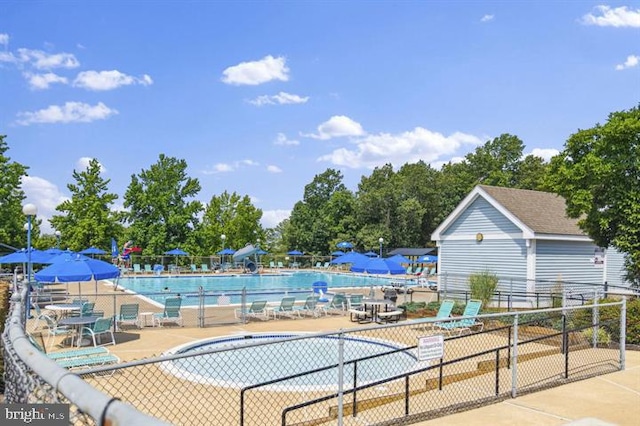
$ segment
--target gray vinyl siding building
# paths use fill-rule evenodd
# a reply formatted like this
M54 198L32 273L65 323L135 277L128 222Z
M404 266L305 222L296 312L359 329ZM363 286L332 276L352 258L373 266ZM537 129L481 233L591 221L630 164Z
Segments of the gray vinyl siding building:
M614 250L604 250L604 263L595 262L595 254L601 251L586 234L579 229L577 221L566 216L564 199L554 194L544 192L478 185L456 208L434 232L431 237L438 244L438 285L441 290L445 285L448 290L468 290L467 278L470 274L486 271L496 274L500 278L499 290L505 292L532 293L538 291L547 291L560 283L564 286L585 287L602 286L606 280L611 285L625 285L621 275L624 256Z

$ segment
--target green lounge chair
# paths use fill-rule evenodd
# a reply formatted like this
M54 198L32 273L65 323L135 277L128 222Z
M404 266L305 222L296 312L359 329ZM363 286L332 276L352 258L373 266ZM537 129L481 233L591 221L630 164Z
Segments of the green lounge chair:
M36 341L32 335L28 334L28 338L34 347L61 366L65 368L83 368L121 362L119 358L111 353L105 347L93 347L47 353L42 346Z
M431 317L427 317L419 320L422 321L425 319L434 319L443 320L449 318L455 304L455 301L450 299L446 299L441 302L438 311L435 316ZM429 322L424 324L424 329L431 329L435 328L439 324L443 324L440 322Z
M144 272L147 274L153 274L153 270L151 265L149 264L145 264L144 267Z
M347 313L348 301L345 295L339 293L334 295L330 302L326 305L322 306L326 316L327 315L333 313L341 315L345 315Z
M447 332L453 334L461 335L464 330L470 331L472 327L479 327L481 332L485 324L474 319L479 314L483 301L471 299L466 304L462 319L453 321L434 323L434 328L436 328Z
M248 309L237 308L233 311L236 319L250 318L254 318L264 320L268 320L269 318L268 313L266 308L267 302L266 300L262 300L258 301L253 301Z
M210 271L210 270L207 264L201 264L201 268L200 268L202 273L209 273Z
M154 326L162 327L166 323L175 323L180 326L183 326L183 320L180 311L182 298L178 297L166 298L163 312L161 313L154 314L153 318L153 322Z
M141 265L139 264L133 264L133 270L134 274L141 274L142 272Z
M280 305L273 310L274 318L283 317L287 317L292 318L296 317L300 318L299 312L294 309L295 301L295 297L292 296L282 297Z
M139 329L141 328L141 322L139 316L139 304L135 303L129 304L123 304L120 306L120 310L119 314L116 318L116 329L120 330L121 326L125 324L133 325Z
M297 311L299 316L303 315L307 315L311 316L316 317L320 316L321 310L318 309L318 305L319 295L310 295L305 301L304 305L300 306L294 306L294 311Z

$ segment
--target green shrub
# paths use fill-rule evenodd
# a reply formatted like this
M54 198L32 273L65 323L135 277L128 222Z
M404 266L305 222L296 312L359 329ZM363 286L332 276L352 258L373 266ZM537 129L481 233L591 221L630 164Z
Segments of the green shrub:
M627 300L626 325L626 343L636 345L640 345L640 298ZM605 324L612 341L619 342L620 338L620 306L603 306L598 309L599 313L599 320L601 324ZM571 321L574 326L579 327L589 326L592 322L592 309L582 309L575 312L572 316ZM618 302L619 299L606 298L599 301L600 304Z
M0 281L0 334L4 332L4 327L6 319L8 313L9 303L9 294L10 284L6 282ZM5 386L4 379L4 363L3 356L0 355L0 393L4 393Z
M497 275L488 271L471 274L469 280L469 282L472 300L473 299L481 300L484 307L487 307L494 294L498 284L498 279Z
M600 344L606 345L608 346L611 342L611 337L607 331L603 328L599 327L597 330L597 343ZM584 335L588 342L591 342L593 338L593 328L587 328L582 331L583 336Z
M408 302L405 304L398 305L398 307L406 311L404 312L411 313L415 313L418 311L427 307L427 303L425 302Z

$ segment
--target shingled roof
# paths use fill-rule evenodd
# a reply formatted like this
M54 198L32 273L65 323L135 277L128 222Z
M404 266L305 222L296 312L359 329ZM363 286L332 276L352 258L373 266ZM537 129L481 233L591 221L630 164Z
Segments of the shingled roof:
M587 236L578 226L577 220L567 217L565 200L556 194L538 191L508 188L483 185L477 186L515 216L536 234L551 234Z

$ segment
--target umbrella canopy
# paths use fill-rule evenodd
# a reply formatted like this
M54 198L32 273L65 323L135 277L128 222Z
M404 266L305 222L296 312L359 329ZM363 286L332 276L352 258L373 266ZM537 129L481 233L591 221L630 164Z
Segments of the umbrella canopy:
M370 257L377 257L378 255L379 254L371 251L368 252L364 253L365 256Z
M164 253L164 254L168 255L181 256L188 256L190 255L186 252L178 248L171 250Z
M365 272L371 274L405 274L406 270L398 263L390 259L374 258L372 259L367 259L366 261L357 263L351 267L351 271L356 272Z
M339 243L335 246L340 249L351 249L353 248L353 244L349 242L345 241Z
M286 254L293 256L299 256L303 255L303 252L297 250L294 250L290 251Z
M356 263L364 261L369 259L362 254L357 252L349 252L333 260L329 263L336 264Z
M437 263L438 261L438 256L432 255L425 255L418 258L417 263Z
M230 248L224 248L224 249L216 253L219 255L233 255L236 251Z
M120 270L112 264L97 259L75 257L77 258L64 261L57 262L43 269L35 274L36 280L44 282L78 282L116 278L120 275Z
M46 250L45 249L45 253L47 253L51 255L55 255L59 254L63 252L64 251L59 248L50 248Z
M106 251L103 250L92 246L79 252L80 254L91 255L102 255L106 254Z
M400 264L409 264L413 263L413 261L400 254L398 254L388 258L390 260L392 260Z
M335 251L330 254L333 256L341 256L345 254L345 253L339 250Z
M78 259L88 259L88 257L84 255L68 250L62 252L57 255L51 257L49 261L51 264L68 261Z
M28 259L29 255L29 251L26 249L22 249L18 251L8 254L0 258L0 264L23 263L28 263L29 261L32 263L48 263L52 256L46 252L31 248L30 255L31 259Z

